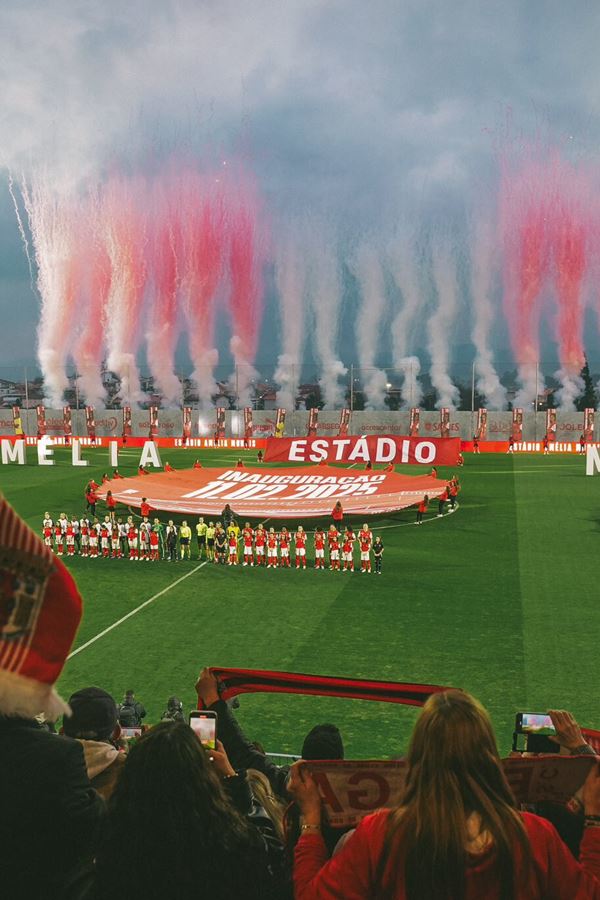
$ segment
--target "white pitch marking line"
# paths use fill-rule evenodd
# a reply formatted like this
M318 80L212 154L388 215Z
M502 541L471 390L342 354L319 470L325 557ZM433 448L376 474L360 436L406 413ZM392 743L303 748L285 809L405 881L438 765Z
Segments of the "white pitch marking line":
M194 574L207 564L208 560L206 560L173 582L165 588L145 601L82 645L70 653L67 658L67 661L107 634L118 626L169 591L180 583Z

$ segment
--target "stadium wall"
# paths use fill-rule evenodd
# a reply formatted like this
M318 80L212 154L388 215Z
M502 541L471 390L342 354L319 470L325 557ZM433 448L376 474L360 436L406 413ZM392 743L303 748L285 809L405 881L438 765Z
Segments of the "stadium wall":
M409 412L356 411L352 414L349 430L350 434L389 434L406 435L409 431ZM122 412L118 409L95 409L96 433L98 437L120 438L122 431ZM558 410L556 441L577 441L583 430L583 413L562 413ZM182 436L182 414L180 409L161 409L159 413L158 438L176 438ZM512 413L508 411L498 412L488 411L488 441L506 441L511 431ZM470 441L475 429L476 412L451 412L450 436ZM523 441L540 441L545 431L545 412L530 412L523 415ZM258 438L273 436L275 428L276 412L259 410L253 413L254 436ZM214 431L215 412L203 413L192 410L192 437L211 437ZM306 435L308 428L308 410L300 410L287 413L285 432L287 436ZM332 436L338 433L340 411L319 411L318 436ZM420 436L436 436L440 429L439 412L420 411ZM150 427L148 410L132 410L132 435L139 437L148 437ZM226 437L243 437L243 411L226 411ZM47 432L50 436L63 434L63 410L46 409ZM72 409L72 433L76 436L87 436L85 410ZM0 435L9 436L15 434L11 409L0 409ZM37 432L36 410L21 411L23 427L26 435L35 436ZM594 438L600 437L597 431Z

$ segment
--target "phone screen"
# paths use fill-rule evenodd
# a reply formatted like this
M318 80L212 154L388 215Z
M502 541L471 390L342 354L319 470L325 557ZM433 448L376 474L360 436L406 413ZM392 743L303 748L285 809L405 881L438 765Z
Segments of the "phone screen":
M142 732L142 726L136 727L121 727L121 736L126 739L136 738L141 736Z
M195 732L204 746L210 749L216 749L216 717L200 713L190 713L189 724Z
M549 715L537 713L521 713L521 727L520 729L522 733L528 733L544 735L554 735L556 730Z

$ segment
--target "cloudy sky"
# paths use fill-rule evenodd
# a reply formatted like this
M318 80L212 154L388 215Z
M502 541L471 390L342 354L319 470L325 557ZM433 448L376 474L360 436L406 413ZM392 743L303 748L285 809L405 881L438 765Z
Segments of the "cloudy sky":
M493 196L496 182L494 148L509 119L513 129L532 133L541 127L557 141L570 140L569 153L592 160L600 150L600 58L597 47L600 7L592 2L543 0L337 0L117 0L21 0L0 6L0 158L6 168L0 184L0 367L34 362L39 301L32 290L8 187L8 169L16 176L42 164L60 189L81 184L120 161L140 168L178 148L207 158L242 152L252 161L274 220L314 210L338 231L384 236L397 222L416 219L448 224L463 220L469 206ZM270 303L259 356L274 360L277 323ZM458 321L458 338L467 325Z

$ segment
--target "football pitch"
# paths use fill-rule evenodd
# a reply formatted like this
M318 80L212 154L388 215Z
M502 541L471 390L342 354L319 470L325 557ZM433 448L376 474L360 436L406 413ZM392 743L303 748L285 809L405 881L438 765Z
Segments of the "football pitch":
M147 707L149 723L158 720L171 693L181 697L187 710L195 705L194 679L204 664L450 685L473 692L491 711L502 751L510 747L515 712L569 707L584 726L600 727L600 711L595 700L600 622L598 544L600 533L599 480L585 477L585 459L573 456L482 455L468 455L459 475L462 487L457 512L437 519L433 503L422 527L414 527L414 509L368 522L385 540L382 576L313 570L312 540L308 542L308 571L235 568L198 563L195 543L191 561L132 564L124 560L65 559L84 597L84 616L73 650L58 686L63 696L91 684L110 690L118 700L131 687ZM241 695L238 715L247 733L271 751L298 753L304 734L317 722L333 721L342 729L348 758L371 758L401 755L418 710L394 704L289 695ZM56 466L0 466L0 489L39 534L44 511L82 515L84 484L108 469L106 450L84 451L91 464L87 469L71 468L69 452L55 450ZM235 466L235 451L180 451L168 453L175 468L189 467L198 455L205 466ZM125 476L136 474L140 450L121 451L119 469ZM398 467L398 471L420 475L416 467ZM247 464L255 462L255 453L245 453ZM439 477L449 477L450 469L439 469Z

